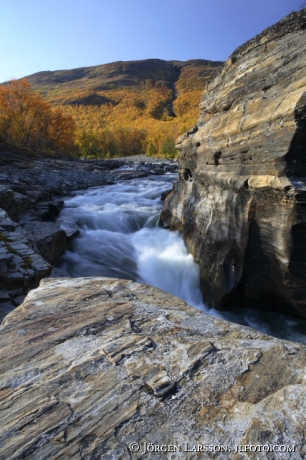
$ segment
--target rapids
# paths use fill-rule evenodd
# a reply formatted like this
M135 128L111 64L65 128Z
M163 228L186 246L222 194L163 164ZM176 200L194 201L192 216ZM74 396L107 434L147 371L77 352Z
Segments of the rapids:
M176 174L167 174L162 176L150 176L146 178L120 182L114 185L89 189L66 200L60 218L62 225L66 227L77 225L80 230L80 235L72 241L69 250L60 258L59 266L64 274L74 277L101 276L130 279L160 288L184 300L191 305L217 317L252 327L268 334L289 340L306 343L306 321L280 314L253 310L243 310L232 312L220 312L206 307L200 290L199 267L188 253L182 238L177 232L171 232L158 226L160 213L162 208L161 193L171 188L176 178Z

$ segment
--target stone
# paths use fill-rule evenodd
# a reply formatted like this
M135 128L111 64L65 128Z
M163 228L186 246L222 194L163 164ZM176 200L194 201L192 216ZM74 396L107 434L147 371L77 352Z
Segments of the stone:
M31 260L31 266L35 273L35 278L37 282L41 279L47 276L51 273L51 268L50 264L43 259L43 258L36 254L33 254ZM27 271L30 272L30 270Z
M26 296L24 295L20 295L22 296L14 297L16 298L12 299L12 302L14 306L18 306L22 304Z
M78 279L51 279L42 281L39 288L30 292L23 303L5 318L0 328L0 457L7 460L24 459L127 459L217 458L221 460L251 458L258 460L285 458L300 459L305 456L306 346L269 337L250 328L239 326L207 315L173 296L155 288L129 281L106 278L82 278ZM293 453L258 452L245 454L235 453L236 446L250 445L289 446ZM194 446L223 446L227 450L214 452L210 455L186 452ZM143 453L148 443L159 446L180 446L178 454L160 451ZM139 443L140 451L131 452L130 443Z
M0 254L0 278L6 277L7 273L8 265L8 258L5 256L1 256Z
M1 173L0 176L0 182L5 181L7 181L9 178L8 174L4 173Z
M2 226L0 232L0 300L8 300L15 306L21 303L21 299L16 299L17 296L23 296L32 288L37 286L41 278L50 274L51 270L51 266L39 255L35 253L31 246L32 244L23 229L17 224L11 221L7 214L4 210L0 209L0 218ZM10 309L2 309L2 319L6 311L8 313Z
M28 223L24 225L24 229L31 235L40 253L48 263L53 264L63 254L68 245L68 238L64 230L60 228L59 223L55 222L48 222L34 221Z
M0 209L0 232L5 231L14 231L18 226L16 223L11 220L6 212L2 209Z
M18 219L19 214L32 207L34 205L29 198L25 195L14 191L8 186L4 185L0 185L0 207L5 209L11 219L16 220Z
M17 270L11 271L13 270L9 270L7 271L6 282L6 286L11 290L20 288L24 288L26 285L25 277L23 273L22 273Z
M12 288L8 290L10 297L10 298L12 301L13 304L15 298L22 296L25 291L26 278L24 276L24 282L25 280L23 287L19 288Z
M50 202L48 205L48 210L50 218L50 219L54 219L59 215L62 208L63 208L64 202L63 200L57 200L59 201Z
M10 300L10 297L8 291L3 289L0 289L0 302L8 300Z
M8 300L6 301L1 301L1 298L0 301L0 325L3 320L10 312L14 310L15 306L13 303Z
M47 203L43 202L36 204L35 208L38 216L44 221L55 220L55 219L59 214L62 208L63 208L64 202L63 200L58 200L56 201Z
M7 185L0 185L0 207L5 209L6 210L8 209L13 202L14 198L14 193L12 189Z
M164 201L165 201L165 200L167 197L172 192L171 188L170 190L166 190L166 191L161 193L161 200Z
M161 219L164 226L182 233L188 249L200 266L202 290L205 304L221 309L252 307L284 312L306 318L306 159L305 155L306 141L306 9L293 13L237 49L228 60L223 70L209 83L200 105L201 113L197 126L178 139L177 146L180 152L179 167L179 179L166 199Z

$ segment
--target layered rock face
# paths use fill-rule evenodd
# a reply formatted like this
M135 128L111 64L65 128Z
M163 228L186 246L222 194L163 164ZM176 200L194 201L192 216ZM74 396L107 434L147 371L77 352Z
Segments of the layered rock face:
M262 459L301 459L305 457L306 347L272 338L251 329L226 322L204 314L178 299L155 288L129 281L104 278L44 280L38 289L30 292L24 303L6 317L0 328L0 458L42 460L67 459L176 459L215 458L219 460ZM243 451L245 444L256 446L256 451ZM240 444L242 452L235 452Z
M234 308L250 306L286 312L306 317L306 135L306 9L288 16L236 50L228 60L224 69L209 85L200 104L201 114L197 126L178 139L177 149L181 150L179 180L166 200L162 218L164 224L182 232L189 250L201 266L201 280L205 303L220 308Z

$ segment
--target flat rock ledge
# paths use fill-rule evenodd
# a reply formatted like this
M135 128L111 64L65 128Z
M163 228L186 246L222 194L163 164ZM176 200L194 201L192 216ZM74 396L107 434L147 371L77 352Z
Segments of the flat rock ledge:
M305 435L306 429L306 347L270 337L256 331L209 316L189 306L184 302L155 288L129 281L104 278L44 279L38 288L30 292L23 303L6 317L0 328L0 394L1 406L0 429L0 459L62 459L212 459L304 459L306 455ZM247 445L257 446L256 451L244 450ZM206 453L203 446L214 446Z

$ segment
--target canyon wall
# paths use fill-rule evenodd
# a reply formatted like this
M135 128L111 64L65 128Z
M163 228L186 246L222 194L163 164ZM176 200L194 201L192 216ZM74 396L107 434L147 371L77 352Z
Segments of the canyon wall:
M306 317L306 89L306 9L291 14L279 22L237 49L228 60L224 68L208 86L200 104L201 114L196 126L177 140L177 147L180 151L179 170L179 179L165 201L162 217L163 224L182 233L188 248L200 265L202 289L205 303L221 309L253 306L270 310L282 311Z

